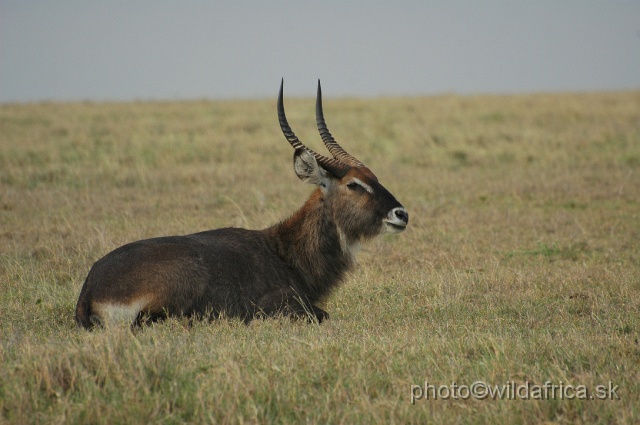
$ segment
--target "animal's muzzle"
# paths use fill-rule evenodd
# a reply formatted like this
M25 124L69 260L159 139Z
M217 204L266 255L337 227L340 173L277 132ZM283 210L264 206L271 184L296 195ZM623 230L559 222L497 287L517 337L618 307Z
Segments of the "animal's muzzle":
M404 207L396 207L389 211L387 217L384 221L386 225L387 231L391 233L397 233L405 230L408 224L409 218L408 212L406 211Z

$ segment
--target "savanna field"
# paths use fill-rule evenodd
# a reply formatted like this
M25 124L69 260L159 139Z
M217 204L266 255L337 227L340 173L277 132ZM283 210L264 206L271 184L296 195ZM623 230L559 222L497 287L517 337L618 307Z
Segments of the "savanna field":
M293 152L277 125L275 98L261 101L120 103L50 103L0 106L0 424L364 423L635 424L640 417L640 91L618 93L358 99L324 99L326 123L340 144L370 167L411 214L406 232L383 237L363 246L356 269L323 306L332 317L320 325L285 319L257 320L247 325L237 321L194 322L178 318L139 329L78 330L72 318L83 279L95 261L123 243L154 236L184 234L220 227L264 228L289 216L303 204L313 188L298 181L292 167ZM314 150L326 153L315 128L314 99L286 99L287 115L296 134ZM483 398L469 391L476 382L519 391Z

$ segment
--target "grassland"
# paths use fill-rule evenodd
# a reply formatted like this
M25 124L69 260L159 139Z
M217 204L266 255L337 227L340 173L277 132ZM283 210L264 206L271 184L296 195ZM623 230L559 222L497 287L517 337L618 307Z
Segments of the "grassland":
M263 228L287 216L303 203L312 188L297 181L291 166L292 150L279 132L274 101L89 104L0 105L0 423L36 424L201 423L639 423L640 415L640 92L617 93L379 99L325 99L325 115L335 138L370 167L411 213L407 232L365 245L357 269L325 304L332 318L321 326L281 320L255 321L248 326L232 321L193 324L177 318L139 330L79 331L74 327L73 310L82 282L93 262L117 246L136 239L229 226ZM560 399L558 394L545 400L410 399L426 381L436 386L469 385L478 380L493 385L584 385L592 394L597 385L618 385L617 400ZM302 139L320 152L311 99L289 99L287 105L290 123Z

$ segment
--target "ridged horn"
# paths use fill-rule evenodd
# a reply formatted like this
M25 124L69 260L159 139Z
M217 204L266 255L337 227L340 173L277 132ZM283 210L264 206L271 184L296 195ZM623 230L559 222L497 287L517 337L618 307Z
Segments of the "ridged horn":
M316 103L316 118L318 130L325 145L334 158L353 167L364 167L364 164L343 149L335 140L329 131L327 127L324 119L322 103L322 95L320 81L318 78L317 98Z
M292 130L288 123L285 113L283 99L283 80L282 78L278 99L277 107L279 123L284 136L294 149L304 149L313 154L319 164L329 172L340 178L344 176L351 167L350 166L335 159L329 158L317 153L302 143Z

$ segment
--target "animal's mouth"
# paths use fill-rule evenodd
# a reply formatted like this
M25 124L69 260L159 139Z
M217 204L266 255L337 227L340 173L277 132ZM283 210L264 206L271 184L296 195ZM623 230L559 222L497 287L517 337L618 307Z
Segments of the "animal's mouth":
M390 233L397 233L401 232L405 230L407 226L407 223L402 222L398 221L393 221L385 220L386 228L387 232Z
M401 232L405 230L408 224L409 216L407 212L404 207L400 206L390 210L387 216L383 221L386 225L386 229L387 233L397 233Z

